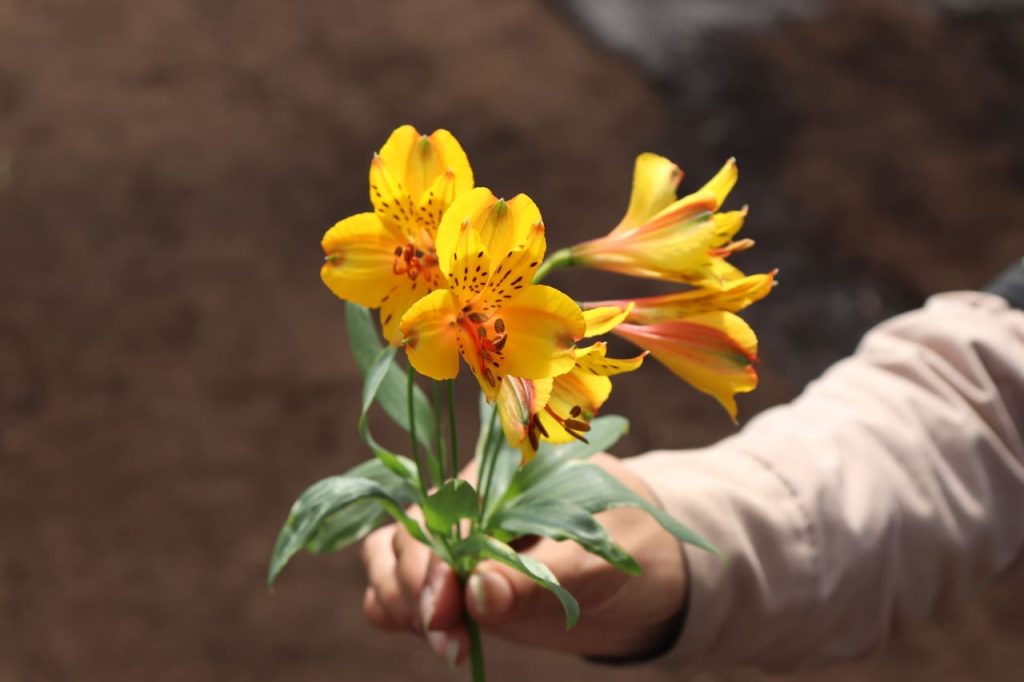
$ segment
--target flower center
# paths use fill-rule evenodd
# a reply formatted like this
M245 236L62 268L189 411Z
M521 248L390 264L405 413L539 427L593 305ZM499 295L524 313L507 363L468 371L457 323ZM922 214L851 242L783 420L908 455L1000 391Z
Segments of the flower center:
M499 318L492 318L482 312L474 312L471 305L466 305L457 317L457 323L472 341L477 357L479 374L491 387L495 387L500 378L495 376L494 371L500 369L502 356L508 337L503 319Z
M433 280L431 270L437 267L438 261L435 249L431 247L424 250L409 243L404 246L396 246L394 251L393 270L394 275L406 275L414 282L422 272L429 280Z
M569 417L562 417L548 404L544 409L547 414L561 426L570 435L574 438L584 443L588 443L587 438L581 434L590 430L590 424L580 419L583 411L581 405L574 405L571 409Z

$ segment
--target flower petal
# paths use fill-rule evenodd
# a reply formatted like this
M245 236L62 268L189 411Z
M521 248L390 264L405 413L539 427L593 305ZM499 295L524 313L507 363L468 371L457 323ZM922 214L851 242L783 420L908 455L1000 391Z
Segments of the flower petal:
M460 229L457 241L448 265L448 283L461 307L471 306L473 301L486 288L489 278L490 260L477 230L464 222Z
M547 434L544 439L557 444L570 442L578 438L576 434L586 433L581 425L588 425L611 394L612 382L608 377L588 373L576 367L572 371L554 378L551 396L542 412L538 415L540 422ZM572 433L565 427L577 425L580 430L574 429Z
M428 190L422 194L417 205L416 217L420 227L426 234L423 238L424 242L431 244L435 242L438 227L445 212L452 202L456 194L455 174L449 171L438 176Z
M530 379L538 379L555 376L570 371L575 364L574 342L582 337L585 331L585 324L582 313L574 301L563 293L551 287L543 285L529 285L495 313L493 317L502 319L507 338L503 351L503 373Z
M416 240L416 206L409 193L381 156L375 155L371 163L369 177L371 202L374 207L374 211L384 226L393 233L396 239L401 239L408 242Z
M321 278L331 291L340 298L369 307L378 307L401 279L393 273L394 249L401 244L373 213L361 213L338 222L325 233L321 243L327 259L321 269Z
M585 338L589 338L602 335L610 332L628 317L634 305L631 301L611 302L606 305L600 304L583 312L586 325Z
M406 352L410 362L419 373L437 380L450 379L457 375L459 367L458 332L455 320L458 313L455 298L449 290L441 289L428 294L412 305L401 319L399 326L404 336Z
M723 283L719 286L698 288L666 295L629 300L597 302L584 304L593 307L583 313L589 322L589 316L603 310L621 310L624 306L633 305L632 311L628 316L628 322L635 324L652 324L684 318L708 312L721 311L738 312L768 295L774 287L777 269L768 273L746 276Z
M728 243L738 232L742 227L749 209L745 207L740 210L717 213L712 216L716 226L715 237L713 242L713 246L720 246Z
M583 349L577 349L576 354L577 365L574 371L580 371L596 376L611 376L637 370L642 365L645 358L648 354L646 351L635 357L623 359L610 358L606 356L607 344L603 342L596 342L590 347Z
M380 156L396 179L407 191L414 201L418 203L424 192L431 188L437 178L448 171L453 173L455 181L454 194L458 195L473 186L473 174L466 155L460 144L449 131L442 129L435 130L430 136L420 134L413 126L404 125L394 131L380 150Z
M552 391L552 379L530 380L508 375L503 382L497 396L496 405L504 434L510 445L518 448L530 439L529 434L534 417L540 412L548 401Z
M491 208L497 201L488 188L476 188L456 197L445 212L437 231L435 246L440 269L450 279L457 260L454 256L456 252L456 248L466 231L471 229L477 233L477 239L483 244L478 231L474 226L480 215Z
M716 175L703 186L695 195L709 194L715 197L717 204L716 208L721 206L735 185L738 179L738 169L735 158L729 158Z
M493 270L486 294L480 300L481 309L487 312L491 312L510 300L520 291L530 285L537 270L543 259L546 247L545 229L543 223L538 221L531 228L523 243L517 244L513 250L508 251Z
M406 277L398 277L394 288L380 303L380 318L384 339L392 345L399 345L403 339L403 335L399 325L402 318L406 312L415 302L428 293L430 289Z
M735 422L737 411L734 394L752 391L757 386L757 374L755 368L757 341L753 331L741 318L729 312L715 312L698 315L684 320L645 326L623 324L616 328L615 333L648 350L674 373L699 390L712 396L726 409Z
M638 156L635 163L632 188L629 205L626 214L612 233L627 231L640 226L670 204L676 199L676 189L683 176L681 169L669 159L653 153L643 153Z

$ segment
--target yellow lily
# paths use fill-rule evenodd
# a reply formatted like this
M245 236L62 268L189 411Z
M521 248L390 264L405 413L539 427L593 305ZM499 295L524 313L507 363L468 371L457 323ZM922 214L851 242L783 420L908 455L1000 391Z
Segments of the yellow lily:
M684 175L678 166L666 158L655 154L643 153L636 160L630 203L625 216L608 235L573 246L569 251L573 262L594 268L641 277L714 286L743 275L723 259L754 244L748 239L733 241L745 218L747 209L717 213L739 177L735 159L730 159L714 177L698 191L676 200L676 188Z
M721 289L700 289L662 296L626 301L611 301L583 304L595 311L622 310L626 315L626 322L613 327L613 333L648 351L675 374L699 390L714 397L728 412L734 422L737 416L736 394L750 392L756 388L758 380L755 364L757 360L757 339L755 333L735 312L766 296L772 289L775 271L767 274L751 276L725 283Z
M456 139L446 130L440 129L424 136L409 124L395 130L372 160L369 174L371 202L375 211L357 214L338 222L325 233L322 244L326 259L321 269L321 279L337 297L373 308L379 307L384 338L396 346L402 338L397 324L408 308L421 297L444 286L437 259L435 240L441 217L454 199L473 188L473 174L465 153Z
M399 322L408 359L419 373L438 380L455 378L459 370L459 357L464 358L488 399L494 401L507 376L530 380L547 379L570 371L575 364L574 343L584 335L585 323L580 307L565 294L549 286L530 284L546 249L544 228L538 208L530 198L521 194L508 201L498 199L486 188L477 188L457 198L446 211L438 229L436 247L438 266L448 287L431 293L414 303Z

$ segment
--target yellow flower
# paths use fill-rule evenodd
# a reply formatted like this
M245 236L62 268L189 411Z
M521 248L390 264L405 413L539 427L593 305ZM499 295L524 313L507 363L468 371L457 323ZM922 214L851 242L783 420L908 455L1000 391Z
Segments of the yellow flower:
M754 365L757 360L757 339L752 329L735 313L767 295L772 289L776 272L750 276L724 283L720 289L699 289L661 296L625 301L610 301L584 304L595 311L622 310L626 315L626 323L615 326L613 332L649 352L673 372L699 390L712 396L726 409L733 420L738 416L734 394L752 391L757 385L758 377Z
M530 284L547 248L540 213L533 201L521 194L508 201L496 199L490 191L480 187L457 198L445 213L437 233L436 248L438 265L448 288L436 290L413 304L400 321L408 359L419 373L438 380L456 377L461 354L489 400L494 401L506 375L536 381L569 372L575 364L574 343L584 335L585 323L581 310L573 300L553 287Z
M675 191L683 175L679 167L666 158L646 152L637 157L629 207L620 224L606 236L579 244L569 249L573 261L589 267L641 277L714 286L743 275L723 259L754 244L751 240L732 241L746 217L746 209L717 213L737 180L738 170L732 158L701 190L677 200Z
M575 349L575 364L570 371L552 378L533 380L509 377L501 388L497 402L503 428L508 442L521 450L523 463L529 462L535 455L541 439L558 444L576 439L586 442L585 434L590 428L590 423L610 395L612 387L610 376L638 369L647 353L628 359L615 359L606 357L606 343L598 342L588 347ZM585 336L590 337L606 333L625 318L629 311L628 307L623 310L616 308L602 308L585 312L586 327Z
M370 198L375 212L360 213L340 221L326 232L321 243L326 255L321 271L321 279L338 297L372 308L379 307L384 337L392 344L400 342L399 320L412 303L428 293L444 286L435 251L436 232L442 216L453 200L473 188L473 175L466 155L456 139L446 130L440 129L423 136L411 126L405 125L395 130L372 161L369 174Z

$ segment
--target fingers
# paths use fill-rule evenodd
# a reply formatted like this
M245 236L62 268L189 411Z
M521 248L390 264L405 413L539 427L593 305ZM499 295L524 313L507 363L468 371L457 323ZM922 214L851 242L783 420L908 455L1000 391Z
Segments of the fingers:
M413 612L397 578L397 560L391 545L397 528L393 525L389 525L375 531L366 537L362 546L362 559L367 572L369 585L364 596L364 614L373 625L385 630L397 630L412 629L413 625L412 616Z

